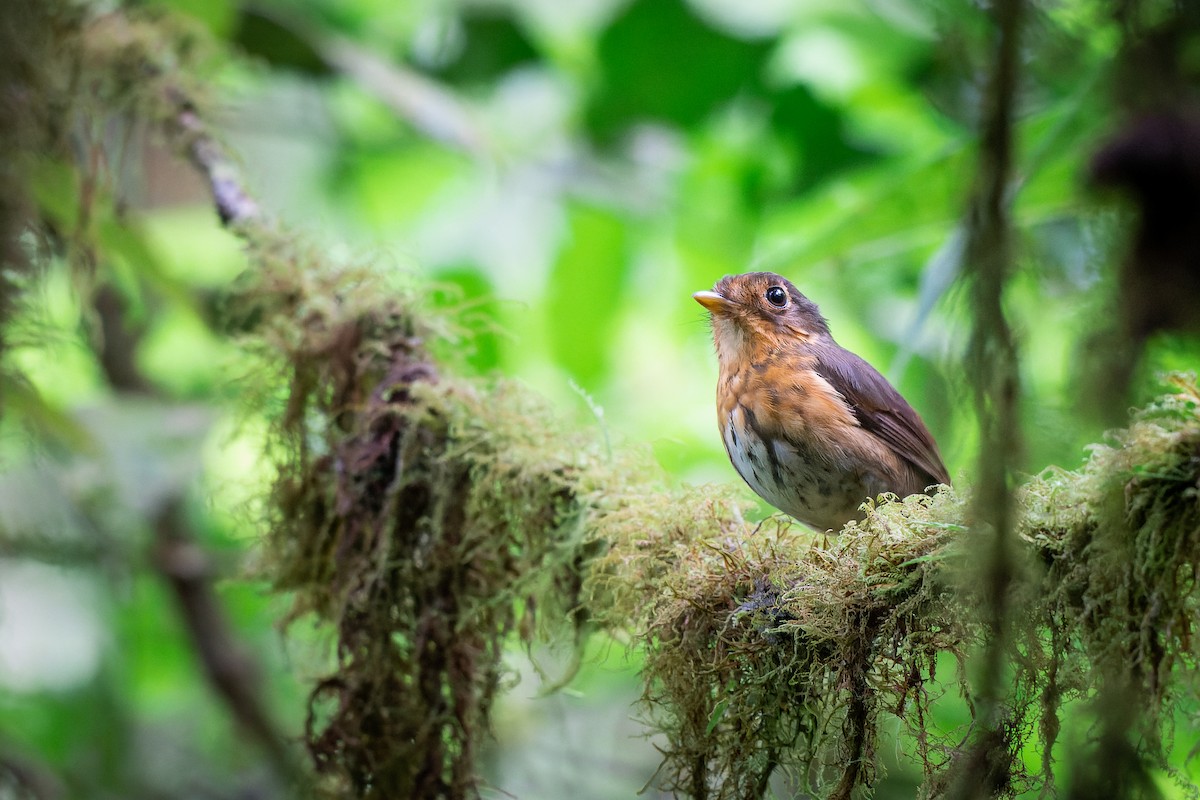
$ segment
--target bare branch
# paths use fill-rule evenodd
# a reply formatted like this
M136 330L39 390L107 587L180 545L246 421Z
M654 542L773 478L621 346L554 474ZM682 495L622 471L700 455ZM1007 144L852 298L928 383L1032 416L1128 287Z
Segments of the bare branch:
M211 135L190 100L175 88L168 92L178 109L167 129L177 139L181 151L185 153L192 164L207 179L219 217L228 228L264 220L259 205L245 187L241 177L220 145Z
M29 798L33 800L57 800L66 796L65 788L59 778L53 774L47 766L22 755L18 755L12 752L2 752L0 756L0 796L7 797Z
M263 748L277 774L286 779L298 773L293 757L268 712L258 687L259 677L253 661L238 644L212 587L212 571L208 556L195 542L186 520L181 500L177 498L165 503L156 520L155 527L156 542L151 563L174 593L181 618L210 684L221 698L240 727Z

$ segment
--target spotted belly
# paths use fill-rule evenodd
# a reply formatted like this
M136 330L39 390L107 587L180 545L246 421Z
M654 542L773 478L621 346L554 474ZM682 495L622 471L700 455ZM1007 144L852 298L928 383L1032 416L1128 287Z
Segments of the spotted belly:
M822 454L794 442L781 439L764 440L752 425L747 424L740 407L735 407L722 425L724 444L733 466L750 487L769 503L805 524L818 530L839 530L847 521L864 516L857 508L868 498L888 489L877 477L868 471L852 468L837 454Z

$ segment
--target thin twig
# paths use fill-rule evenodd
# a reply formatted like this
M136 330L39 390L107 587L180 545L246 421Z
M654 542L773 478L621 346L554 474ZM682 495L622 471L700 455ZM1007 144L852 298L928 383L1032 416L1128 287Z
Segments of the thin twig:
M257 685L258 677L254 663L238 644L212 587L212 571L208 556L195 542L186 520L181 499L177 497L166 502L155 520L156 543L153 553L153 565L174 593L180 615L208 680L241 728L263 748L277 774L288 779L297 773L296 766L284 739L278 731L266 708Z
M208 181L216 209L223 225L230 227L237 227L248 223L262 221L263 212L244 185L242 178L223 148L212 136L190 100L177 90L169 90L170 98L178 109L166 127L190 162Z
M452 88L393 59L373 51L351 38L332 34L326 29L306 22L303 15L282 13L278 7L252 2L245 11L301 40L327 68L345 76L422 134L433 140L477 158L487 155L493 147L488 132L473 113L469 103Z
M62 782L47 766L26 756L7 751L0 753L0 796L31 798L31 800L57 800L65 796L66 792Z

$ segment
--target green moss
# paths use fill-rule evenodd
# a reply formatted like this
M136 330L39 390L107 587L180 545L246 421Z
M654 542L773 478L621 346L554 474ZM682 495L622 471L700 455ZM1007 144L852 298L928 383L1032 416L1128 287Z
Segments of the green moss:
M735 520L730 508L688 497L657 514L633 501L622 508L615 525L599 524L611 546L598 568L617 619L632 624L647 651L645 708L648 721L667 736L660 785L695 798L762 797L771 771L789 768L821 796L848 797L876 777L875 745L882 716L897 717L912 732L931 797L947 790L958 771L984 769L966 756L1004 765L995 789L1009 796L1053 777L1051 758L1042 759L1040 776L1029 775L1015 754L1033 736L1051 753L1063 703L1115 694L1141 709L1136 758L1164 768L1163 721L1181 692L1194 693L1195 563L1200 545L1200 407L1194 377L1171 378L1178 391L1137 415L1130 429L1114 433L1112 445L1097 446L1081 472L1048 471L1021 488L1018 533L1029 547L1012 590L1013 630L1009 659L1015 671L1002 728L981 752L930 726L930 711L941 685L935 673L938 653L951 652L961 665L955 683L969 706L972 692L963 664L990 636L979 616L979 550L973 550L968 500L952 490L869 506L867 518L827 541L773 520L756 531Z
M428 359L424 344L432 333L414 312L415 297L386 287L364 271L315 263L303 248L278 240L252 252L258 274L233 306L239 319L255 324L258 352L289 389L283 402L264 394L264 408L275 408L278 474L274 489L272 530L264 559L278 588L295 596L294 615L313 614L337 632L338 669L315 687L307 741L319 769L329 774L333 792L376 797L460 797L475 794L475 761L503 675L502 656L506 637L583 626L579 602L581 563L588 550L585 506L580 497L581 476L598 472L601 448L554 425L552 415L526 393L502 383L475 384L442 377Z
M337 632L339 666L313 690L308 744L333 793L360 796L459 797L477 795L475 762L503 676L502 651L507 637L580 639L593 626L601 626L645 649L644 719L666 739L659 787L697 798L762 797L775 770L787 770L818 795L847 799L875 782L878 732L886 717L898 718L911 733L929 797L945 793L959 774L995 769L994 791L1008 796L1054 778L1050 757L1029 774L1018 753L1033 738L1052 755L1063 704L1116 693L1144 705L1133 753L1137 763L1165 764L1161 730L1183 686L1190 693L1196 558L1200 535L1200 419L1194 378L1174 377L1177 392L1141 413L1077 473L1049 469L1018 492L1023 560L1012 587L1008 657L1014 674L1000 729L973 746L930 725L933 705L948 691L972 705L967 660L988 643L969 499L955 490L869 504L866 519L827 539L775 517L754 527L720 489L671 487L643 453L609 454L597 437L567 429L526 392L510 384L446 379L429 360L424 345L433 332L412 293L384 291L367 272L332 267L266 230L251 238L259 278L234 306L257 325L259 347L289 387L286 398L275 400L279 472L266 562L280 590L293 593L296 614L313 614ZM960 665L955 676L937 675L938 657L948 652ZM1115 741L1128 742L1127 727L1114 723Z
M924 688L940 651L960 652L971 631L951 585L938 579L943 562L954 559L964 503L949 490L932 498L922 496L872 507L867 520L828 540L773 518L757 528L734 520L730 507L702 502L673 505L675 524L663 519L666 536L654 536L658 526L623 525L601 563L621 583L628 575L641 590L633 593L632 617L647 650L645 707L648 721L667 735L661 786L694 797L761 797L774 769L790 769L810 784L843 793L872 779L878 710L904 708L915 719L927 714L931 700ZM934 760L931 744L924 757Z
M558 422L545 406L509 383L452 379L429 356L426 343L456 337L455 327L423 311L416 292L387 284L367 267L338 265L287 232L252 218L240 226L252 272L231 301L227 315L261 357L262 371L244 387L251 407L274 424L268 455L275 465L262 563L279 590L294 599L293 616L311 616L337 636L337 667L312 689L306 741L330 794L369 797L459 797L477 795L476 760L503 677L502 650L507 639L570 638L577 647L587 630L600 625L645 650L645 718L665 739L659 786L698 798L760 797L775 770L788 770L819 795L845 798L872 786L879 728L890 715L911 730L928 797L945 793L959 774L1000 765L993 786L1003 796L1051 781L1063 705L1094 701L1100 712L1090 763L1124 771L1124 786L1135 786L1147 764L1165 768L1172 712L1197 694L1197 559L1200 554L1200 394L1194 376L1173 376L1173 393L1140 412L1077 472L1048 470L1020 488L1018 534L1025 547L1006 607L1013 613L1005 645L1012 676L1002 725L981 743L964 742L929 723L939 692L958 692L971 707L967 662L992 636L978 614L980 556L968 498L956 491L870 505L866 519L825 540L776 518L754 527L721 489L672 487L643 453L609 454L605 444ZM66 25L69 35L48 37L65 60L0 60L0 70L52 98L3 124L20 152L37 148L69 160L65 135L80 119L141 118L189 144L175 117L195 104L178 66L196 41L149 18L107 14L87 24L74 13L48 21L31 11L36 26ZM94 191L42 187L41 210L88 253L102 193L89 167L77 167ZM6 263L25 260L9 241L28 224L31 165L22 154L11 174L18 190L0 209ZM1017 755L1033 740L1046 755L1031 776ZM936 674L943 653L958 661L954 677ZM14 305L15 285L0 287L0 311ZM1077 789L1092 779L1081 761Z

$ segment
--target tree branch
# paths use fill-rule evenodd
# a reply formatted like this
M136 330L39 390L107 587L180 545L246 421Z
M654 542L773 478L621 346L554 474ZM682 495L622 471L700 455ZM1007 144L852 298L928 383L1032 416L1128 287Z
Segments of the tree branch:
M66 796L65 788L59 778L43 764L11 752L0 753L0 795L7 797L29 798L33 800L58 800Z
M444 377L436 384L424 342L431 330L403 297L354 270L299 251L291 238L252 224L260 215L185 101L175 131L190 160L209 177L219 215L247 241L258 285L246 293L259 313L258 350L289 389L286 408L266 403L279 473L271 498L276 523L266 545L278 588L337 633L339 668L313 691L309 745L320 768L360 794L411 796L417 786L456 796L477 790L477 758L501 680L506 642L582 616L643 645L648 721L665 735L663 787L717 799L760 796L774 767L793 767L817 784L839 763L837 792L847 797L872 781L879 713L894 710L919 736L929 791L940 791L967 765L987 768L954 787L959 796L1011 788L1022 765L1004 760L1030 737L1024 709L1006 705L1002 666L1019 647L1028 662L1054 669L1020 671L1020 688L1051 721L1063 703L1095 696L1108 671L1136 663L1137 698L1169 719L1171 682L1200 682L1174 667L1195 657L1197 587L1183 578L1200 557L1195 487L1200 481L1200 395L1193 381L1139 416L1113 447L1096 449L1080 473L1048 471L1022 487L1016 516L1008 490L1015 438L1016 355L1000 302L1011 259L1007 199L1020 0L999 3L1001 38L972 222L979 314L970 357L989 460L975 500L950 492L870 505L868 517L826 544L776 519L755 529L720 491L672 487L648 465L554 424L552 414L519 390ZM987 638L990 650L975 750L926 725L938 689L959 689L972 709L967 682L935 675L940 653L958 658ZM239 706L240 668L227 660L187 568L166 566L214 681ZM965 565L979 549L963 521L989 526L995 559L982 584ZM1020 550L1039 560L1044 570L1023 574L1015 568ZM837 759L846 752L863 761L847 770ZM1062 648L1045 652L1046 629ZM1026 625L1005 627L1013 609Z
M221 223L230 227L239 227L249 223L264 221L260 207L246 188L241 177L222 147L211 135L192 102L177 87L169 86L166 93L175 110L166 127L181 152L185 153L192 164L207 180Z
M152 564L175 595L180 617L210 684L243 730L262 747L277 774L287 780L295 778L298 773L293 757L266 708L257 685L259 677L253 661L239 645L226 620L224 611L212 588L212 571L208 556L196 543L189 529L181 498L174 498L165 503L155 521L156 543L153 552Z

